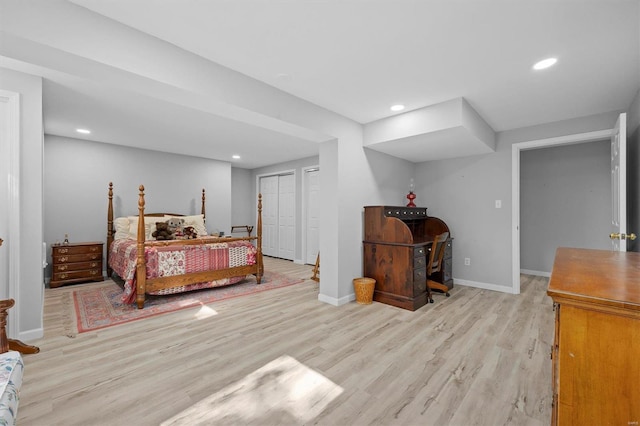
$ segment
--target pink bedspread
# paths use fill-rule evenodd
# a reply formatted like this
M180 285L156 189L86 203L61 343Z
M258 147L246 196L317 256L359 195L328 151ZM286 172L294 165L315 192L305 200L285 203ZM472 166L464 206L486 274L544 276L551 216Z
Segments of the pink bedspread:
M147 278L151 278L182 275L186 273L225 269L239 266L252 265L256 263L256 248L248 241L231 241L193 245L149 246L145 247L145 253L147 272ZM110 248L109 259L109 265L124 281L124 292L122 298L124 303L134 303L136 298L136 273L137 241L128 239L121 239L113 242ZM231 284L241 281L245 277L241 276L202 283L192 284L165 289L149 294L170 294Z

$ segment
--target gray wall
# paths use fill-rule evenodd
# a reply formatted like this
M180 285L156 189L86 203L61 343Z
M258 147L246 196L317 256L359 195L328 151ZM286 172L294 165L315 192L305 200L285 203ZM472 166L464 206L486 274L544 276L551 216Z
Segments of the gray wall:
M475 285L510 292L513 287L512 278L511 164L512 158L512 144L522 142L612 128L619 112L612 112L599 115L501 132L497 134L496 153L464 158L427 162L416 165L416 188L419 199L424 199L430 215L440 217L449 225L454 240L453 261L453 278ZM498 199L502 201L502 209L496 209L494 203ZM464 265L465 256L472 260L469 266Z
M610 201L611 197L610 170L610 140L524 151L521 153L520 174L520 245L521 269L550 275L553 264L556 249L561 246L597 249L610 249L609 239L611 215Z
M230 229L231 213L231 164L226 162L172 154L47 135L45 139L44 186L44 240L47 244L47 255L49 259L51 243L63 240L65 233L69 234L70 241L106 241L107 224L108 188L109 181L114 183L114 217L137 215L138 188L141 183L145 186L146 212L168 212L184 214L199 214L201 209L201 190L206 189L206 205L207 227L210 232L214 229ZM50 277L50 266L45 274Z
M43 144L42 105L42 78L30 75L0 68L0 88L20 94L20 142L21 146L20 159L19 195L20 199L20 257L19 270L20 276L19 293L16 297L16 305L13 309L18 311L19 325L19 336L11 336L26 340L43 337L43 304L44 300L42 258L43 217L42 200L43 174L42 170ZM7 248L12 241L7 241L3 248Z
M252 191L255 183L252 179L252 175L251 170L236 168L232 168L231 190L232 200L231 204L232 208L231 225L254 225L256 212L256 200L251 198ZM224 229L223 232L230 232L230 229ZM243 236L247 233L239 233Z

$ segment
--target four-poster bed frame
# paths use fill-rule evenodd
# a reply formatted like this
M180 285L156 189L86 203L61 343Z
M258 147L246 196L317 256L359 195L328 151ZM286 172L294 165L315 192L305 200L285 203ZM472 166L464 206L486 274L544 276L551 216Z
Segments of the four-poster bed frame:
M139 309L143 308L146 293L192 284L254 274L259 285L264 271L262 253L262 195L258 193L257 218L257 235L253 237L228 237L208 236L191 239L166 240L158 241L146 241L145 230L145 217L158 217L161 222L165 215L178 217L184 215L169 213L159 213L145 214L145 202L144 185L139 185L138 209L137 248L136 275L136 302ZM148 278L145 254L145 249L150 247L185 246L242 241L256 241L256 263L252 265L232 267L208 271L189 273L181 275ZM115 236L113 209L113 184L110 181L108 195L107 232L107 273L110 278L113 272L109 264L110 248ZM201 212L205 216L205 191L203 188Z

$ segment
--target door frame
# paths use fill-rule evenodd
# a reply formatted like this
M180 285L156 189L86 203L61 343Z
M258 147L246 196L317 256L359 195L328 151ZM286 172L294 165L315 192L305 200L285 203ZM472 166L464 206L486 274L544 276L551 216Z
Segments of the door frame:
M20 151L20 94L0 89L0 102L6 103L8 115L7 120L8 124L3 137L7 137L8 147L8 176L9 182L7 194L8 199L7 208L8 218L7 222L8 230L7 240L8 244L3 245L8 251L9 268L8 275L8 296L16 301L14 307L8 311L8 337L17 337L19 333L20 304L19 293L20 271Z
M301 258L294 262L305 265L306 263L307 237L307 217L308 201L307 197L309 184L307 174L309 172L316 171L320 171L319 163L318 165L309 166L301 168L302 176L302 199L303 199L301 212L302 216L302 242L301 240L302 247Z
M602 130L556 137L526 141L512 144L512 279L513 285L512 294L520 294L520 188L520 155L521 151L557 146L575 144L600 140L610 139L613 129Z

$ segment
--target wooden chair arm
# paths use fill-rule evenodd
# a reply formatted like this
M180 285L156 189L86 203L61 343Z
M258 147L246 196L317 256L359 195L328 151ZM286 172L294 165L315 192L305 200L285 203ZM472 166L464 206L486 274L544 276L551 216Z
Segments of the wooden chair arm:
M12 299L8 299L4 300L0 300L0 353L4 353L13 350L26 354L38 353L40 351L38 347L26 344L18 340L7 338L6 329L6 323L8 312L7 312L16 302Z

